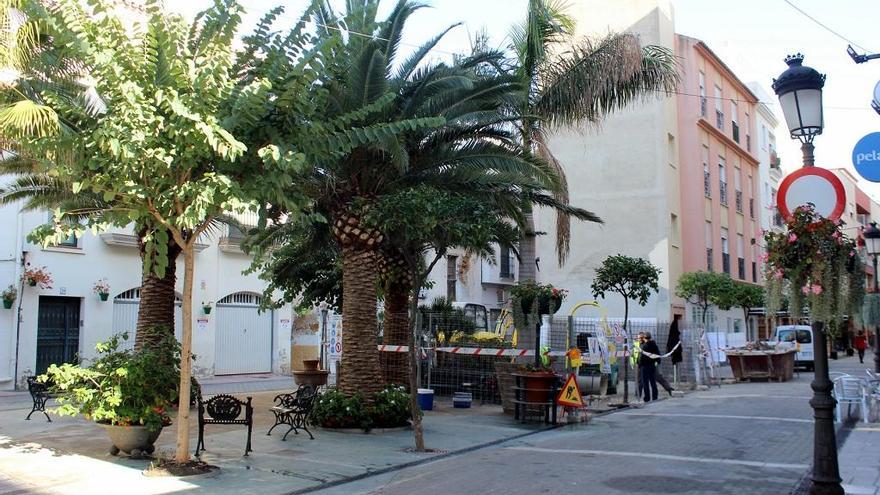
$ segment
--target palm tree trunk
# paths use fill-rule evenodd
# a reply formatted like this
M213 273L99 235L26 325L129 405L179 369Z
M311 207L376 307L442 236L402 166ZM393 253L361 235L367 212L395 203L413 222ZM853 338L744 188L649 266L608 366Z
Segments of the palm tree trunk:
M537 276L536 245L536 240L534 220L534 214L531 207L525 217L526 227L519 245L521 263L519 269L518 276L520 282L535 280Z
M385 293L385 311L383 343L391 345L408 345L408 336L410 324L408 299L412 286L408 277L400 277L395 280L390 281L387 285ZM409 368L406 353L383 352L380 356L384 377L384 384L389 385L400 385L409 383Z
M143 275L140 291L140 299L134 343L135 350L155 345L162 341L165 337L174 335L175 321L175 296L176 274L176 261L181 249L173 239L169 239L167 256L168 262L164 277L159 277L152 271ZM144 235L139 235L138 241L142 263L145 255L145 247L142 241Z
M342 247L343 275L343 351L338 385L341 391L347 395L360 393L369 398L382 389L382 377L377 346L377 328L376 273L375 251L354 246Z

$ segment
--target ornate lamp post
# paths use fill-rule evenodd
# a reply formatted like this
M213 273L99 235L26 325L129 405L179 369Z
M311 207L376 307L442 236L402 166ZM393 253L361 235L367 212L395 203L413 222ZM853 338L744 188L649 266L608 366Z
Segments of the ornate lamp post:
M823 322L813 321L812 325L815 342L815 376L811 386L814 394L809 403L814 410L815 425L814 430L814 448L812 480L810 494L823 494L844 495L839 470L833 412L837 402L831 394L834 384L829 380L827 338ZM813 139L823 131L822 90L826 77L814 69L802 65L804 55L796 54L784 59L789 67L773 82L772 86L779 99L791 137L802 141L803 167L814 166L814 153Z
M877 222L871 222L869 227L865 229L863 235L865 239L865 245L867 254L872 257L872 264L874 273L873 278L873 286L875 294L880 293L880 286L878 286L878 255L880 255L880 229L877 228ZM874 357L875 371L880 372L880 327L875 327L875 346Z

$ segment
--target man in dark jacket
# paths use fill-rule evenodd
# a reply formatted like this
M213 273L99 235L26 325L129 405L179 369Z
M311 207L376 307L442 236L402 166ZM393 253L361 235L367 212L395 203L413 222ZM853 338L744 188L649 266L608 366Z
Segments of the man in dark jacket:
M659 357L660 353L659 348L649 332L645 332L645 340L641 347L642 351L639 360L645 402L658 399L658 391L656 377L656 368L660 361L660 358L649 357L648 353Z

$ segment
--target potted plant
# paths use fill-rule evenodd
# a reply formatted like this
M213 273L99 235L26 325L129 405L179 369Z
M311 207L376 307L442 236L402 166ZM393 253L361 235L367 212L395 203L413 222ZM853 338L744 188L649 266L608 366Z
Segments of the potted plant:
M39 380L50 384L59 406L51 412L60 415L76 416L80 414L104 427L112 441L111 454L117 455L120 451L136 457L154 452L154 444L164 426L171 425L167 412L177 398L177 386L179 373L180 349L175 339L167 338L154 347L145 347L139 351L119 350L120 341L127 339L127 334L113 335L108 341L97 344L98 357L87 367L74 364L52 365Z
M95 283L93 287L93 291L98 294L101 301L107 301L109 296L110 288L109 284L106 278L102 278Z
M525 316L534 313L540 315L551 315L556 313L559 309L568 292L567 290L557 288L550 284L540 284L534 281L528 281L522 282L511 289L511 299L515 310L520 309Z
M543 358L540 364L531 364L526 365L518 372L513 375L520 377L524 392L523 399L529 403L540 403L547 402L550 397L550 392L554 387L557 377L551 366L549 358Z
M23 281L26 282L29 286L34 287L38 286L42 289L51 289L52 287L53 279L45 266L38 268L31 268L28 262L27 267L22 276Z
M202 304L203 313L206 315L210 315L212 308L212 302L207 302L207 303L203 301Z
M17 289L13 285L9 285L7 289L2 292L3 305L5 309L11 309L12 305L17 297Z

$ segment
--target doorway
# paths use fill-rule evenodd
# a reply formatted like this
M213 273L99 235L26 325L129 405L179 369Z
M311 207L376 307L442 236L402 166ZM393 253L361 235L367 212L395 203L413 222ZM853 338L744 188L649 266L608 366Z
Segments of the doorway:
M76 362L79 349L80 317L80 298L41 296L39 300L37 344L36 375L44 374L50 365Z

